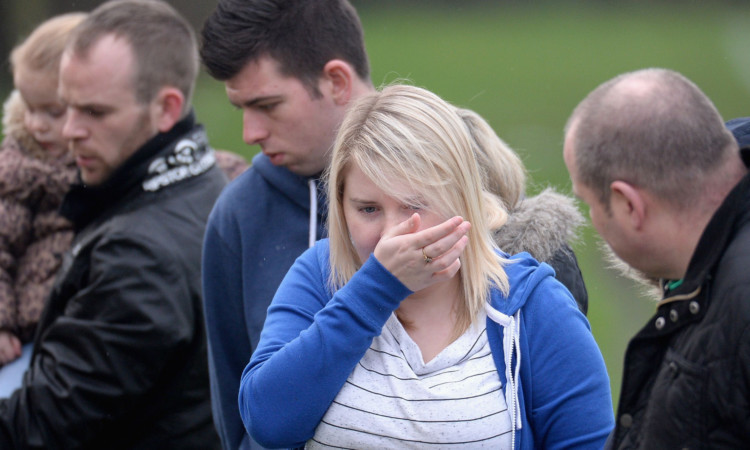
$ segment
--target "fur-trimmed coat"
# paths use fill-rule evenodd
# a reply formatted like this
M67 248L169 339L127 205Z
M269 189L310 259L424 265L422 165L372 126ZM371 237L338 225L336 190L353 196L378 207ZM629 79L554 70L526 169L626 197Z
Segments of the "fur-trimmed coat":
M3 129L5 137L0 147L0 328L14 333L25 343L31 339L64 252L69 248L73 234L71 224L58 213L62 198L76 178L75 160L69 155L57 160L47 158L46 153L25 128L23 123L25 106L18 92L14 91L4 104L3 119Z
M510 213L506 224L495 233L495 240L501 250L511 255L522 252L528 252L538 261L548 263L555 271L555 276L572 294L582 312L586 315L588 307L588 295L576 257L570 245L576 238L578 230L584 221L572 198L556 192L549 187L536 196L523 198Z

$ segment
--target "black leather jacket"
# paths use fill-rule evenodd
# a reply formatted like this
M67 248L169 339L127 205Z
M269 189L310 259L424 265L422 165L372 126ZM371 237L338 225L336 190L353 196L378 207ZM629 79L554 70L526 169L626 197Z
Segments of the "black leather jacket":
M613 448L646 448L650 449L693 448L747 448L750 438L750 176L746 175L727 197L706 228L692 258L683 284L671 290L667 289L655 315L631 341L626 352L624 374L615 430L608 445ZM750 147L743 150L744 164L750 163Z
M0 401L0 448L65 448L180 448L210 449L220 447L211 416L204 321L201 298L200 253L207 216L227 179L218 168L202 127L195 125L192 115L175 126L170 132L156 136L142 147L102 185L95 187L74 186L63 202L63 213L76 225L77 233L71 251L64 256L63 264L38 327L31 364L21 388L8 399Z

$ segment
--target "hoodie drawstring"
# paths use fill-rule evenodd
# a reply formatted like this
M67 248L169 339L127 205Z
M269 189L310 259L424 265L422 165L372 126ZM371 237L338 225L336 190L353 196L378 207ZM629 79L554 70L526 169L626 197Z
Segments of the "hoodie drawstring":
M505 315L497 310L486 301L485 308L488 317L495 322L504 328L503 339L503 347L505 366L505 373L507 385L505 391L506 403L511 415L512 429L512 448L515 448L515 431L522 428L520 406L518 396L518 379L521 365L520 338L520 309L512 316ZM514 354L516 359L516 370L512 371L512 362Z
M310 197L310 207L309 230L309 247L313 247L317 239L317 190L316 183L314 179L309 179L308 182Z

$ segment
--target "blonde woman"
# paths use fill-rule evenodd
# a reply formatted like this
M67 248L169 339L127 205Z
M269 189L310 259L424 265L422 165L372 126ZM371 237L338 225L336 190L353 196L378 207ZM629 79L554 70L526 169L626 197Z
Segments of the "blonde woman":
M391 86L357 101L347 115L336 138L328 180L330 205L329 239L321 241L295 261L271 304L258 347L244 372L240 389L240 411L247 429L258 442L269 447L290 446L360 448L446 447L539 448L601 448L613 425L609 382L603 360L585 319L568 291L553 276L553 270L524 253L510 257L497 248L492 234L507 218L501 198L485 190L471 130L455 108L426 90L409 86Z

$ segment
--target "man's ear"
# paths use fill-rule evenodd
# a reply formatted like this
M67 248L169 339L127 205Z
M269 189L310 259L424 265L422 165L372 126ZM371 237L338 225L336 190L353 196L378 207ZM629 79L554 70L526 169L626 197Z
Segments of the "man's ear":
M647 199L641 190L624 181L616 180L611 183L610 188L610 202L612 213L617 218L626 220L634 229L639 230L643 228L646 219L647 209Z
M328 84L332 98L337 105L344 105L348 104L351 98L352 94L354 78L356 75L353 68L349 64L342 60L338 59L332 59L324 66L323 73L324 82Z
M168 132L182 117L183 107L185 100L184 96L180 90L174 87L166 86L160 89L152 105L152 120L160 132Z

